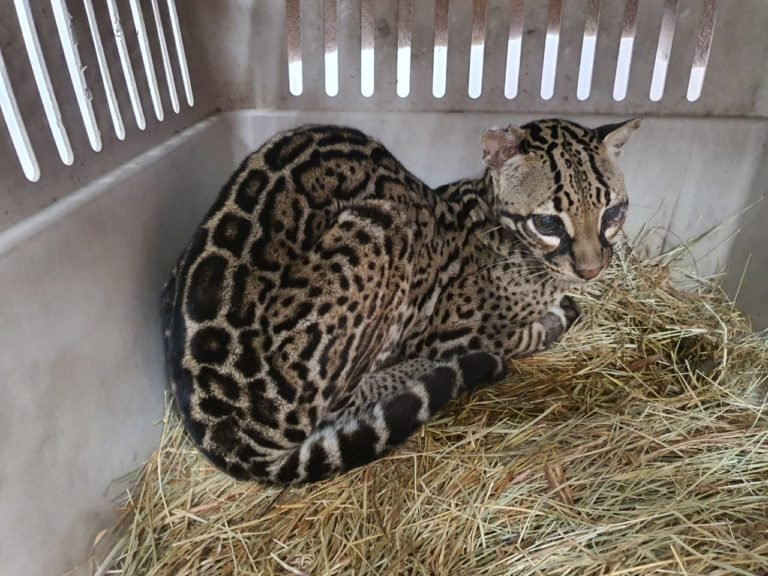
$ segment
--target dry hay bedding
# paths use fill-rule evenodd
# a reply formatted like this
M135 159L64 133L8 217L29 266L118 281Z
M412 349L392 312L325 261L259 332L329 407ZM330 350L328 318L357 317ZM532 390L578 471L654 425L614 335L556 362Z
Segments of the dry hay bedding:
M578 296L584 317L550 352L515 363L509 381L461 400L415 435L403 449L372 465L319 484L288 490L235 482L213 469L186 440L175 411L169 408L160 447L137 475L137 483L122 502L123 516L114 531L109 561L99 572L119 575L340 574L523 575L768 574L768 419L763 411L768 380L768 337L752 333L747 322L713 283L697 280L692 291L680 292L669 281L668 257L642 260L625 248L619 252L605 278Z

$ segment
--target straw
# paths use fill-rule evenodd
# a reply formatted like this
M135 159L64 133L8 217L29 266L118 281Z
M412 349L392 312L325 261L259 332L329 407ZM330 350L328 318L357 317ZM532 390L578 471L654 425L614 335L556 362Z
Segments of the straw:
M716 285L699 279L693 291L679 292L669 278L675 254L643 261L626 247L620 250L603 280L576 296L584 316L551 351L513 363L508 381L457 401L388 458L322 483L288 490L234 481L212 468L189 443L172 406L168 408L160 447L137 474L136 484L122 503L122 517L112 532L114 562L103 573L125 575L230 574L341 575L625 575L678 574L739 575L768 574L768 421L765 402L768 389L768 337L752 332L748 323Z

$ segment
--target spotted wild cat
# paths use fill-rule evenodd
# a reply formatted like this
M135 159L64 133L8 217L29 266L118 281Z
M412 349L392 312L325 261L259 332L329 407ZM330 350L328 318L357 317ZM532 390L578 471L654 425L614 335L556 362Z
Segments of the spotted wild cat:
M276 135L242 163L220 194L181 257L162 294L163 327L174 395L191 438L211 462L236 478L278 483L311 482L371 462L396 446L457 395L502 377L506 360L546 349L571 326L579 312L566 292L576 284L596 279L611 259L611 246L625 218L628 198L616 158L639 124L637 120L590 129L562 120L547 120L482 133L484 176L430 189L404 168L381 144L353 128L310 125Z

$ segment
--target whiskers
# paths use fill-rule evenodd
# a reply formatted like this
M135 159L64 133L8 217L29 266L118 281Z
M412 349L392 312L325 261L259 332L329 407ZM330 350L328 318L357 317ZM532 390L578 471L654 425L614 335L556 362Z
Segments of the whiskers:
M522 264L523 268L518 274L511 276L510 280L519 281L525 284L532 284L534 289L537 289L548 281L556 280L539 259L532 257L528 257L517 254L513 257L488 264L477 271L479 273L495 267L510 264Z
M478 235L481 236L485 236L491 233L501 229L504 227L500 225L495 227L485 230Z

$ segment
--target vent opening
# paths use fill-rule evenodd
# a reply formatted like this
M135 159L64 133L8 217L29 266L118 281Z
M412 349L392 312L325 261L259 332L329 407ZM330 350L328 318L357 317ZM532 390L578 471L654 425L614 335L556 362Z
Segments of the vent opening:
M130 7L139 43L141 55L153 105L156 117L158 121L164 120L164 112L159 92L157 79L156 75L148 37L141 7L138 0L130 0Z
M151 0L152 7L158 38L167 86L172 109L177 115L180 110L178 95L176 89L175 80L171 63L164 29L158 4L158 0Z
M194 100L185 51L176 8L175 0L167 0L167 4L173 37L176 47L176 51L178 60L187 102L190 107L194 106Z
M123 30L120 15L115 0L107 0L107 6L109 11L113 32L117 46L124 78L126 83L131 104L137 126L141 130L146 129L146 122L142 104L140 99L131 61Z
M120 140L124 140L126 135L122 116L119 108L111 75L107 62L103 44L93 8L92 0L84 0L84 5L93 44L97 58L99 69L113 127L116 137Z

